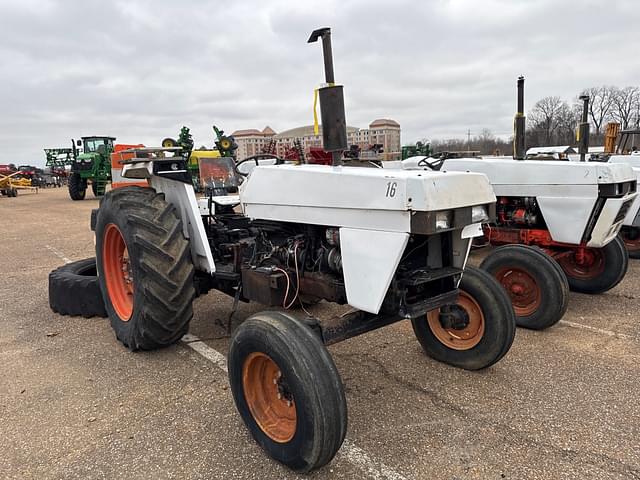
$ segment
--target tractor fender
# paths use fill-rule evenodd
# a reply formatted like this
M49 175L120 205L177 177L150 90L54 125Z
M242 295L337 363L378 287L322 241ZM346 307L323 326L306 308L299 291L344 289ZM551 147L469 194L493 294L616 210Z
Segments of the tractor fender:
M193 263L198 270L214 273L216 268L212 253L204 227L195 193L192 185L160 177L155 175L150 178L151 187L155 189L158 193L163 193L167 202L174 206L178 214L182 221L184 232L184 236L189 240Z

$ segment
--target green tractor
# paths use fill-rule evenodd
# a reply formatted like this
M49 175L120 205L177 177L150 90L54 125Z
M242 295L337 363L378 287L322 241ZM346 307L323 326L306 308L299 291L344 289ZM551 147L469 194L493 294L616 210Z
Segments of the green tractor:
M73 200L84 200L88 183L90 182L93 193L97 197L104 195L107 183L111 180L111 168L110 155L113 151L115 137L99 136L91 136L87 137L82 137L77 142L72 140L73 158L71 165L71 170L68 181L69 196ZM76 147L82 147L82 152L79 154Z
M402 146L401 151L401 159L403 160L415 156L430 156L434 153L431 149L430 143L418 141L415 145L408 145Z

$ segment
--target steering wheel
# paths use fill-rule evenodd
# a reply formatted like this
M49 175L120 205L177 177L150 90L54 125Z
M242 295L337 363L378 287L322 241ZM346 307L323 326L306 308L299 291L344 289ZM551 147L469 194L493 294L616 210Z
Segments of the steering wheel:
M239 167L244 164L248 162L254 162L256 167L260 165L260 160L271 159L275 159L276 161L275 163L276 165L284 163L284 160L275 155L271 154L258 154L248 157L237 163L235 167L238 174L246 178L249 174L249 172L242 172Z
M443 164L445 159L443 155L439 158L434 160L435 161L430 162L425 158L424 158L418 162L418 166L427 167L431 169L432 170L434 170L439 171Z

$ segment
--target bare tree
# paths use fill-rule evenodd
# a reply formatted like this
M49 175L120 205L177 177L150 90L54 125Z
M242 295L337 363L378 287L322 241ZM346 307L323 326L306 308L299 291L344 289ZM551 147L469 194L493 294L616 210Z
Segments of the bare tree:
M558 96L549 96L541 99L537 102L529 113L528 118L533 126L533 130L539 130L543 135L545 146L551 145L554 135L560 124L560 116L562 111L569 107Z
M555 140L558 145L573 145L575 142L575 130L580 118L581 110L577 104L571 107L565 102L562 102L558 110L557 117L558 115L558 126Z
M615 88L613 98L613 107L611 110L611 115L614 120L619 123L623 129L627 129L633 122L637 111L640 107L640 88L638 87L629 86L622 89Z
M607 86L603 86L599 87L593 87L586 89L581 92L581 95L587 95L590 97L589 112L595 131L596 136L599 136L604 122L609 116L614 105L615 87Z

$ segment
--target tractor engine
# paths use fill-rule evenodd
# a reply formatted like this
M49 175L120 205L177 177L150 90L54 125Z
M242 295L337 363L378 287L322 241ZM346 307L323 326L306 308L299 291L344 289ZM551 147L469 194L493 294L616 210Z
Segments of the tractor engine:
M243 297L268 305L290 307L299 300L303 303L312 303L321 299L343 304L347 302L342 271L342 261L339 246L339 232L338 228L299 225L264 221L254 221L252 227L255 232L253 245L246 251L245 260L241 266Z
M537 227L542 226L543 222L539 207L536 201L535 197L500 197L497 199L496 214L498 224L505 226Z
M348 304L340 239L340 229L336 227L261 220L250 220L238 214L223 214L210 217L206 227L213 254L218 270L216 274L219 283L224 277L235 283L225 289L220 283L213 287L233 295L237 284L242 286L238 299L246 301L253 301L266 305L288 308L324 300L339 304ZM462 269L452 268L452 232L429 235L411 235L381 306L380 312L409 314L428 299L455 291Z

